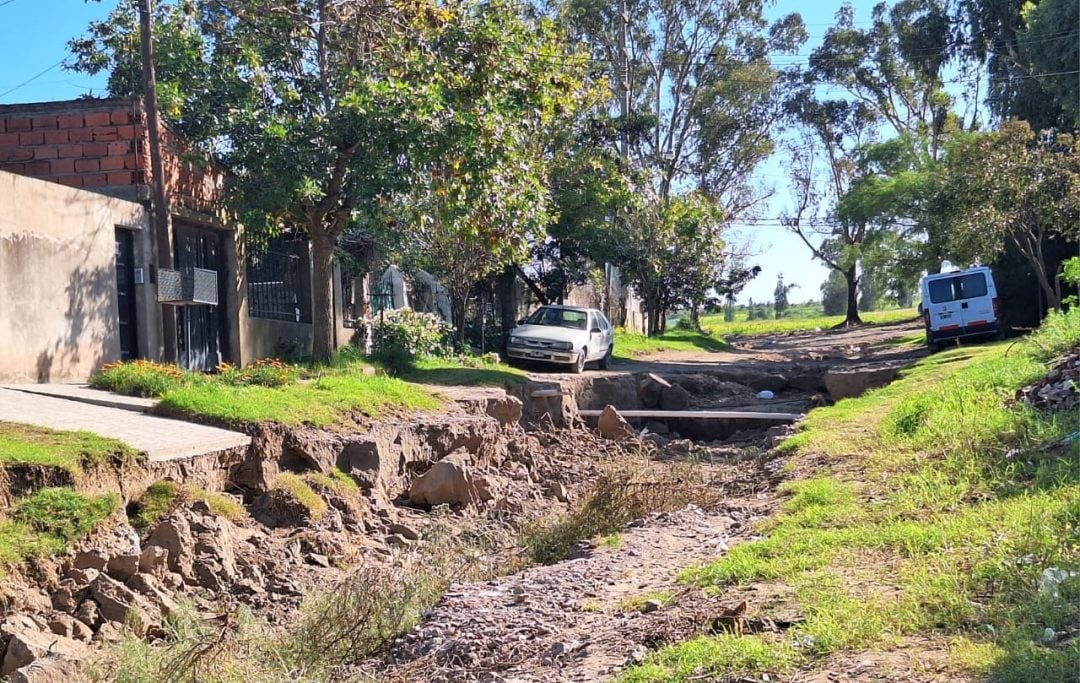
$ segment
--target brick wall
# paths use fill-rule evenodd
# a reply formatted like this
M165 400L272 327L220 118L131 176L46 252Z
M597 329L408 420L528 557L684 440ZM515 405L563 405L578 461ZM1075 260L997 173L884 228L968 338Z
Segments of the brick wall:
M74 187L122 195L131 192L133 187L147 184L151 178L148 137L142 105L140 100L88 100L0 106L0 170L52 181ZM189 155L177 153L167 134L163 162L170 201L197 212L220 215L222 175L191 161Z

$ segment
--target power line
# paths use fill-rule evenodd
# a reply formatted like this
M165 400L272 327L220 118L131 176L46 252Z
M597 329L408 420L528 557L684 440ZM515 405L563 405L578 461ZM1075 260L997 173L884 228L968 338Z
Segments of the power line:
M14 0L5 0L2 2L0 2L0 8L1 8L14 2L16 1Z
M5 91L0 94L0 99L1 99L27 85L50 72L63 64L64 60L62 59L28 79ZM8 3L15 1L13 0L7 0Z

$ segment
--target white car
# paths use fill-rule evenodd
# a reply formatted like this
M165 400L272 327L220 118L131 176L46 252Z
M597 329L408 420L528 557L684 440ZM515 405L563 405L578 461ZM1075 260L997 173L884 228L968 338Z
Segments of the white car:
M597 362L601 369L606 369L612 354L614 342L614 331L611 324L601 311L596 309L556 305L545 305L538 309L511 331L507 343L507 356L512 359L541 361L571 366L572 372L581 373L589 362Z

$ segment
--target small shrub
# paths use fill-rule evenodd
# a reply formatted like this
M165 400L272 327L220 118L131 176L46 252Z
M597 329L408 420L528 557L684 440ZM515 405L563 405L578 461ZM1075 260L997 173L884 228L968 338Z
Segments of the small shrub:
M405 361L420 357L443 356L449 353L451 336L453 331L450 325L434 314L416 312L409 309L398 309L382 312L374 322L372 335L373 356L393 369L404 367L400 365Z
M629 523L653 513L678 510L692 503L707 510L721 499L721 489L710 485L701 476L702 469L691 464L652 465L636 462L625 462L613 466L598 477L580 504L567 515L541 520L526 528L522 541L535 561L544 564L556 563L569 556L579 541L619 531Z
M43 488L16 504L13 514L15 520L26 524L40 533L55 538L65 546L86 536L119 508L120 500L116 494L107 494L96 496L86 496L66 488Z
M198 377L194 373L186 372L173 365L160 364L141 359L136 361L108 363L90 377L89 383L91 387L125 395L144 397L159 397L168 391L192 383Z

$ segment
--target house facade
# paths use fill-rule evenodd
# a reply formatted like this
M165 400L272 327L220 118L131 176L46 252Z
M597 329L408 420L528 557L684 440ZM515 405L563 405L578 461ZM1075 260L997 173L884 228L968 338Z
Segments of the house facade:
M280 240L255 247L246 245L242 227L224 211L223 176L166 134L163 165L172 226L169 237L172 256L160 269L158 236L149 227L152 182L145 112L139 99L83 100L0 106L0 246L0 306L18 295L21 311L65 309L66 331L61 336L50 326L23 324L11 310L0 311L0 349L21 345L19 360L0 360L0 379L39 381L81 380L106 361L136 358L175 363L192 370L212 370L225 361L239 366L263 357L307 353L311 344L311 260L305 239ZM216 305L159 303L161 269L185 272L198 268L216 282ZM352 332L342 325L340 296L336 297L338 344L346 344ZM175 356L165 357L165 325L175 326ZM77 264L77 252L88 248L86 263ZM50 355L67 360L48 363Z

